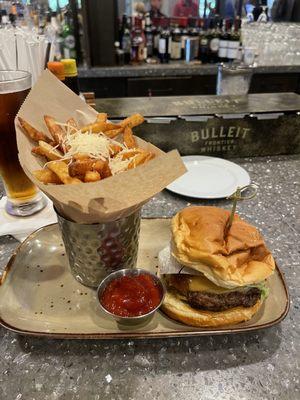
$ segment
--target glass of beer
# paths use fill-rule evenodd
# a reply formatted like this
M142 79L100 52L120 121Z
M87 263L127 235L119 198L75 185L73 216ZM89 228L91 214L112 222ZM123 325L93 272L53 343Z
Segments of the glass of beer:
M46 200L33 183L29 179L23 171L18 159L18 153L14 120L31 87L31 74L25 71L0 71L0 175L3 181L7 197L6 210L9 214L16 216L26 216L34 214L44 208L46 204Z

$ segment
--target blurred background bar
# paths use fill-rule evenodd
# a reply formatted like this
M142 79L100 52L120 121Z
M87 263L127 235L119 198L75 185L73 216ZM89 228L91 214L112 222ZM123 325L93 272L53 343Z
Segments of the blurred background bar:
M300 86L300 18L300 1L294 0L194 0L30 0L16 1L0 0L0 69L25 69L32 73L34 83L48 62L64 59L75 59L78 67L79 87L81 92L94 92L95 97L108 98L119 97L201 95L217 94L218 64L222 63L231 68L244 67L252 69L249 93L277 92L300 92Z

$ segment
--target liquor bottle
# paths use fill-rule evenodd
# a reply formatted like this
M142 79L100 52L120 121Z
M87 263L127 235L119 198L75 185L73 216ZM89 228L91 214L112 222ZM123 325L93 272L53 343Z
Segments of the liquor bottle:
M63 43L64 41L62 37L62 28L58 21L57 16L57 12L52 12L51 14L50 23L44 30L46 35L48 38L48 40L53 42L54 44L54 58L59 61L62 57L63 51ZM39 29L41 29L42 20L43 19L39 18Z
M198 55L198 59L200 59L201 51L200 52L201 46L201 42L202 38L204 35L204 22L203 18L200 18L199 21L199 46Z
M7 14L7 11L4 9L2 9L1 11L0 9L1 13L1 20L0 27L3 28L8 27L10 24L9 18Z
M228 61L227 57L227 53L229 41L229 33L230 21L226 19L225 23L226 24L222 26L219 42L219 46L218 57L220 62L226 62Z
M120 47L120 42L117 41L114 43L115 49L116 64L119 66L123 66L125 62L124 52Z
M64 66L65 78L65 82L64 80L65 85L69 87L74 93L79 94L79 88L78 75L76 61L75 59L62 59L61 62L62 62Z
M170 56L169 51L170 51L169 46L170 33L169 32L166 28L165 30L163 30L160 36L159 41L158 56L160 60L161 63L168 63L169 61Z
M147 57L151 58L153 55L154 41L152 25L150 15L151 14L147 13L145 19L145 36L147 53Z
M153 30L153 54L154 56L158 56L158 54L159 40L162 29L161 29L160 25L154 25Z
M63 52L63 57L67 59L72 58L72 59L76 59L75 39L73 26L74 26L71 13L70 11L67 11L64 16L64 21L62 27L62 33L61 33Z
M234 25L234 28L232 25L231 31L229 37L229 39L227 51L227 57L230 62L234 61L237 57L238 55L238 51L240 44L240 18L236 17Z
M261 7L262 11L257 20L257 22L261 22L266 23L268 22L268 8L269 7L263 6Z
M123 36L127 27L127 15L124 13L122 17L121 23L119 31L119 43L122 44L123 40Z
M201 36L200 42L199 57L200 61L204 64L208 63L209 59L209 47L210 33L207 28L208 28L208 20L206 19L204 23L204 28L203 32Z
M131 39L130 30L128 26L126 26L122 37L122 41L121 46L124 53L124 60L125 64L129 64L131 59Z
M170 58L173 60L180 60L181 58L181 31L179 27L178 26L174 28L172 32L171 49L171 54Z
M209 51L208 57L210 63L217 63L219 58L218 57L219 46L220 38L219 32L217 31L216 20L211 19L210 24Z
M196 27L196 26L192 26L189 31L189 35L192 40L191 39L192 45L192 52L191 57L193 60L198 58L199 54L199 28ZM195 24L195 21L192 22Z
M10 9L9 18L11 25L15 27L17 22L17 9L15 4L13 2Z
M186 26L182 28L181 39L181 59L185 59L185 43L186 39L190 38L189 37L189 33L187 28Z
M144 61L145 57L145 37L144 33L142 29L142 19L139 17L135 17L134 20L134 28L132 34L132 50L131 59L132 63L140 63Z

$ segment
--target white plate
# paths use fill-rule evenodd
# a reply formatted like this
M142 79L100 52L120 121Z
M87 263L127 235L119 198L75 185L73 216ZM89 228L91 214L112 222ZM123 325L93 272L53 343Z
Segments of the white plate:
M186 196L205 199L217 199L227 197L236 191L237 187L241 187L250 184L250 176L243 168L236 164L227 160L219 158L204 156L185 156L181 158L189 171L166 188L175 193Z

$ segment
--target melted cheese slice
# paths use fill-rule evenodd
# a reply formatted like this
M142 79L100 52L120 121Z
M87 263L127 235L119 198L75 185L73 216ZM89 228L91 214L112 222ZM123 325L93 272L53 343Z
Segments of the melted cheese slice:
M219 294L224 293L235 290L233 289L227 289L216 285L211 281L204 276L196 275L198 276L192 276L188 278L188 285L189 291L190 291L194 292L199 291Z

